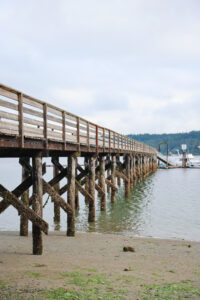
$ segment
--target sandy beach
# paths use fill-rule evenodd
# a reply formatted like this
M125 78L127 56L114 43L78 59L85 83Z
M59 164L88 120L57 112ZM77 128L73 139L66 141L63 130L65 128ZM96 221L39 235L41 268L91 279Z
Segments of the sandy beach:
M130 237L119 235L88 233L77 233L75 237L66 237L64 232L54 232L44 237L44 248L42 256L32 256L32 242L31 233L28 237L20 237L17 232L0 232L0 265L1 299L8 299L9 294L14 299L31 299L31 297L37 295L41 299L54 299L46 294L41 294L43 290L58 289L69 290L72 294L81 295L88 292L88 297L72 298L54 298L57 299L95 299L94 295L90 297L89 290L95 289L96 293L96 299L155 299L153 298L144 298L143 292L147 290L152 285L162 286L164 284L168 284L189 282L194 283L196 290L200 285L200 243L181 240L168 240L148 238ZM123 252L123 246L134 247L135 252ZM200 299L200 293L199 297L190 299Z

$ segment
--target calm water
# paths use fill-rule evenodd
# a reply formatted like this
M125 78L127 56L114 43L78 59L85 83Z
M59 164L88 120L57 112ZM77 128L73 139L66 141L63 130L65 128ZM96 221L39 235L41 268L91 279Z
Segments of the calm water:
M169 170L160 170L148 177L140 183L132 190L129 198L125 200L124 196L123 185L119 190L115 204L110 204L109 193L107 196L107 212L100 212L100 202L98 197L96 203L96 222L93 224L88 224L87 220L88 214L88 208L85 204L83 198L80 194L80 210L76 218L76 229L79 231L91 231L122 234L157 237L186 239L200 241L200 169L173 169ZM0 159L1 167L0 183L11 189L15 187L20 181L20 171L17 161L8 159L4 160ZM15 209L11 207L0 216L0 230L18 230L19 226L19 217ZM54 230L55 226L53 223L53 206L50 199L45 207L44 212L44 219L50 224L50 230ZM66 216L63 212L61 215L61 226L60 230L66 231ZM52 170L50 167L45 179L50 179L52 175ZM44 202L48 196L44 195Z

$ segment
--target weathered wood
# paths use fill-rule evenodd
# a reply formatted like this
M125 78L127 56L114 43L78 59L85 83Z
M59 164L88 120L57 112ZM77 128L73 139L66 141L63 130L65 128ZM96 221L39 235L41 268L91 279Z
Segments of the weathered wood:
M24 103L23 107L12 102L18 100L18 95L22 95L21 92L0 84L0 95L2 95L8 99L7 101L0 99L0 106L10 109L17 112L17 114L11 113L9 118L9 112L3 112L5 119L9 120L16 121L16 115L20 119L22 114L26 114L23 119L23 122L13 123L12 124L4 123L0 123L0 133L18 136L23 145L22 137L26 136L32 138L45 139L44 148L45 149L47 141L47 135L49 140L61 142L63 143L64 139L63 134L63 121L67 127L66 128L66 142L71 143L76 143L79 148L80 144L87 145L88 150L89 152L92 145L93 152L99 152L99 149L103 147L103 151L106 147L109 153L115 151L115 149L121 150L125 153L126 151L137 151L144 154L149 153L156 155L155 149L154 149L142 143L136 142L129 138L121 135L113 131L106 129L79 117L68 112L64 112L65 116L63 119L63 111L59 108L24 94L22 98ZM47 109L44 115L43 107L47 107ZM32 128L24 124L34 125ZM37 126L41 126L41 130L37 130ZM21 132L24 126L24 136Z
M80 206L79 205L79 190L76 184L75 187L75 209L78 210L79 210ZM75 177L77 177L78 173L77 169L78 161L77 156L75 159L75 169L76 167L75 172Z
M89 195L89 178L87 174L85 177L85 189ZM89 160L86 156L85 158L84 164L85 166L85 170L88 170L89 164ZM89 199L86 193L85 198L85 203L89 203Z
M62 114L62 138L64 146L64 151L66 148L66 133L65 118L65 111L63 111Z
M64 200L57 192L52 186L43 179L43 189L44 193L48 193L52 198L52 200L60 209L60 207L68 214L72 214L72 209L70 205L64 201Z
M29 176L26 180L16 187L12 192L16 197L20 197L32 184L33 180L32 181L32 176ZM5 199L3 199L0 203L0 214L4 212L10 205L10 202Z
M69 205L70 205L72 210L72 214L70 215L68 215L67 222L67 236L74 236L75 234L75 170L76 164L75 157L72 155L71 154L68 158L68 176L67 174L68 182L68 186L67 201Z
M125 181L125 197L129 197L130 191L130 157L127 153L127 155L125 155L125 173L128 180L129 181Z
M42 160L41 153L39 153L34 157L33 158L33 172L34 176L33 181L33 198L32 207L35 212L38 216L42 218L42 209L43 205L42 200L43 193L42 172ZM42 236L41 228L33 223L32 229L33 245L33 254L36 255L41 255L43 251Z
M53 203L54 201L54 222L57 224L61 223L60 222L60 205L55 201L54 200L55 197L51 196L52 198ZM53 177L56 177L59 173L59 172L56 166L54 164L53 171ZM54 185L54 189L58 194L59 192L60 186L59 182ZM43 187L43 191L45 191L44 186ZM60 159L58 158L57 158L58 160Z
M77 189L81 192L83 196L87 197L88 201L87 199L88 203L89 201L93 201L93 198L92 197L87 190L82 187L80 183L76 180L76 183L75 181Z
M100 168L99 175L99 184L103 192L102 194L101 192L101 210L104 211L106 210L106 198L105 181L105 160L103 156L100 156L99 161Z
M105 181L106 184L111 188L117 192L118 192L118 188L114 185L113 185L111 181L110 183L110 180L106 178Z
M18 210L19 214L23 214L27 216L27 217L34 225L38 227L46 234L48 234L48 225L38 214L28 207L24 205L24 203L20 200L11 192L7 190L4 186L0 184L0 196L5 199L6 202L8 202Z
M111 201L113 204L116 200L116 189L115 189L116 187L116 156L114 156L116 155L112 156L111 167L111 182L112 184L115 188L111 188Z
M20 236L28 236L28 219L26 215L27 214L21 214L20 217ZM28 189L22 194L21 199L22 203L23 202L25 206L29 207L29 191ZM23 168L22 166L22 182L28 178L29 177L29 173L24 166ZM27 157L22 158L29 164L30 159Z
M111 171L109 167L107 170L107 176L108 178L111 174ZM110 187L107 183L107 193L111 192L110 191ZM107 161L110 161L110 156L107 156Z
M92 155L89 159L89 193L92 197L92 201L89 201L89 210L88 221L90 222L94 222L95 220L95 164L96 158L93 156Z
M116 171L116 175L120 178L121 178L126 182L128 182L128 178L127 177L124 173L120 172L117 170Z
M48 137L47 122L47 105L45 102L43 105L43 132L44 138L45 148L48 148Z
M105 193L99 184L95 183L95 189L98 191L100 196L104 195L103 196L106 194Z

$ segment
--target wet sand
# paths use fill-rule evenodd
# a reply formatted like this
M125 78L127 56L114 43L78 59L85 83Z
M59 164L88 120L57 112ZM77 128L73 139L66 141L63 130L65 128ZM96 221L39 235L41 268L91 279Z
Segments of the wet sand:
M0 232L0 281L8 283L11 289L18 291L24 289L29 290L52 289L61 287L78 290L80 285L71 283L67 275L74 272L84 274L84 276L89 276L99 274L104 277L109 281L110 286L114 289L122 288L128 291L128 294L123 296L126 299L138 299L138 292L143 284L174 282L179 282L183 280L191 280L195 281L200 280L200 243L181 240L174 240L147 238L133 237L118 235L90 233L77 233L75 237L66 237L65 232L55 232L51 233L47 236L43 235L44 241L43 256L32 256L32 243L31 232L28 237L19 237L18 232ZM129 246L134 247L135 252L123 252L123 246Z

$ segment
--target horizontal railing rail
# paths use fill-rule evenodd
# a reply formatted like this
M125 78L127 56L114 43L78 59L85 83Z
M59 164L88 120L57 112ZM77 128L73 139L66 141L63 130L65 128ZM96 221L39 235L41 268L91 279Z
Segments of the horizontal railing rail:
M115 150L129 151L153 154L157 154L155 149L143 143L134 140L126 136L93 123L69 112L63 110L53 105L34 98L14 89L1 84L0 85L0 133L2 134L18 136L19 140L19 147L24 147L24 141L26 137L37 139L42 139L44 142L47 149L48 147L48 141L62 142L65 148L67 143L75 144L79 147L82 145L87 146L89 151L91 147L96 149L96 153L101 148L106 151Z

